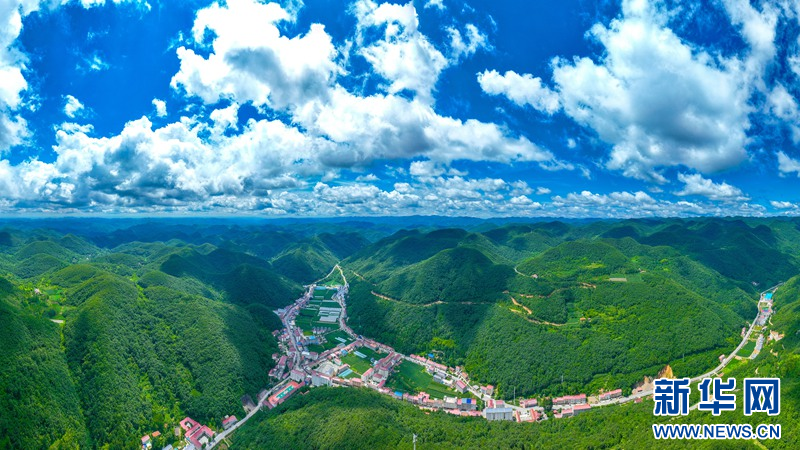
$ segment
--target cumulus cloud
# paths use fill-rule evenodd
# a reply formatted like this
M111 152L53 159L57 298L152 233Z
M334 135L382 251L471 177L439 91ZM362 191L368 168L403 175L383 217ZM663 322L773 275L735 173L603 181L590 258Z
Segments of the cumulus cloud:
M445 10L446 6L444 5L443 0L427 0L424 6L425 9L431 8L435 8L441 10Z
M189 95L199 97L209 104L228 98L243 102L251 101L254 105L283 109L307 102L326 93L335 74L339 69L334 60L337 54L330 37L319 24L312 25L306 34L289 38L281 35L278 24L291 19L289 13L276 3L263 4L254 0L231 0L225 5L216 4L198 11L192 30L194 42L199 45L209 45L214 51L206 58L183 46L176 49L181 68L171 81L173 88L184 90ZM211 43L205 41L209 33L215 37Z
M446 30L450 38L450 43L451 51L455 60L458 60L475 54L478 50L491 48L489 42L488 37L483 33L473 24L466 24L464 35L456 27L447 27Z
M777 152L778 168L782 175L796 173L800 178L800 161L791 157L782 151Z
M276 4L262 4L252 0L235 0L224 6L214 5L199 12L193 28L194 41L213 50L206 58L183 46L176 50L182 66L172 80L172 86L209 104L227 100L285 111L310 134L331 141L332 145L314 157L331 167L365 166L376 159L409 158L422 155L432 160L445 163L460 159L510 162L517 161L551 162L554 155L522 136L513 137L508 130L497 125L469 119L464 120L441 116L434 110L429 97L441 70L447 62L419 31L416 11L412 3L404 5L380 4L365 0L355 3L354 12L358 21L358 49L378 73L391 82L386 92L365 96L349 91L337 82L344 70L337 61L338 52L322 25L312 24L308 32L293 37L283 36L277 24L292 19L288 12ZM382 29L382 37L375 42L364 42L364 29ZM413 90L417 95L413 98L397 95L402 90ZM205 42L207 31L212 31L213 40Z
M770 203L773 208L783 210L796 210L800 209L800 206L794 203L786 201L771 201Z
M590 36L604 47L604 56L597 61L585 57L572 60L556 60L553 74L565 112L580 124L590 127L605 141L613 145L607 168L622 171L626 176L663 183L667 181L658 169L662 167L682 165L704 172L713 172L736 166L745 159L750 107L747 102L750 93L746 70L740 60L716 57L682 40L666 24L668 13L650 2L639 0L624 0L622 6L622 16L612 21L608 27L598 24L591 28Z
M554 196L551 204L545 205L558 213L558 217L606 217L623 218L646 217L685 217L718 215L764 216L767 211L763 206L746 202L729 202L722 206L718 203L679 201L673 201L657 199L642 191L632 192L622 191L605 194L597 194L590 191L583 191L579 193L571 193L565 196Z
M383 38L361 48L359 52L372 66L373 70L389 82L387 91L392 94L406 90L414 92L419 99L427 103L432 102L432 93L442 71L448 64L447 58L438 50L434 46L426 36L419 31L419 23L415 7L411 2L404 5L385 3L379 5L370 0L358 0L354 6L360 32L359 40L363 40L367 30L378 27L383 27Z
M157 98L152 100L152 104L155 109L157 118L158 117L166 117L167 115L167 109L166 102Z
M740 189L724 182L720 183L716 183L709 179L704 178L699 174L687 174L679 173L678 180L686 185L683 189L675 193L677 196L684 196L697 195L706 197L712 200L731 201L742 201L748 199Z
M28 57L14 44L22 31L23 19L27 16L43 7L57 7L60 2L45 0L8 0L0 2L0 154L14 146L21 145L29 135L27 122L20 115L20 109L24 106L23 95L28 88L28 83L23 74L27 67ZM106 0L83 0L79 2L86 8L104 4ZM139 0L114 0L114 4L128 1L139 4Z
M71 95L65 95L65 101L64 112L69 118L74 119L80 112L84 110L84 106L78 99Z
M507 71L503 76L495 70L488 70L478 74L477 78L482 90L491 95L503 95L520 107L528 105L535 109L548 114L552 114L558 111L560 107L558 94L543 85L540 78L528 74L520 75L513 71Z

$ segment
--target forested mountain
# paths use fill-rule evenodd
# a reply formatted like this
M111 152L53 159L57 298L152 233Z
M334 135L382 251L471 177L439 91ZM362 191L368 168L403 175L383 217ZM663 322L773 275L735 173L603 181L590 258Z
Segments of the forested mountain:
M7 229L1 234L0 267L7 275L0 278L0 339L4 347L0 372L0 448L135 448L141 435L159 429L166 437L185 415L217 427L225 415L242 413L240 399L245 394L254 395L270 383L267 374L275 363L271 356L279 349L271 332L282 325L272 310L289 304L302 293L300 283L324 276L339 259L363 245L364 239L355 234L290 237L277 259L295 258L301 267L295 280L286 277L280 262L207 242L194 244L171 238L167 241L130 242L108 249L73 234L62 235L50 230ZM321 262L305 250L312 242L327 259ZM317 273L304 273L304 267L315 267ZM193 235L202 235L209 231L201 229Z
M345 260L342 267L351 272L351 326L365 335L374 336L406 352L433 352L452 365L463 364L475 378L497 385L502 394L559 393L616 388L630 389L636 382L670 364L677 375L699 374L736 343L740 329L756 315L756 292L798 272L797 259L786 243L788 236L800 237L796 223L779 219L750 223L738 220L706 219L692 220L598 222L574 226L559 222L509 225L468 230L402 231L379 241Z
M216 220L181 223L177 221L12 221L0 228L0 339L5 350L0 356L0 448L134 448L143 433L159 430L166 435L185 414L216 427L226 414L241 414L240 397L266 387L277 344L270 332L282 326L273 310L291 303L305 285L325 276L337 262L350 282L348 321L355 330L406 353L431 352L442 363L463 365L476 382L495 384L501 397L564 394L622 387L624 392L669 364L677 376L701 374L737 344L741 327L754 318L757 293L800 272L800 221L793 219L716 219L514 223L471 220L438 223L415 217L406 230L385 221L301 221L296 223ZM442 446L513 445L524 440L543 444L566 425L555 424L523 429L438 415L419 415L418 410L365 393L319 391L305 395L269 417L238 446L256 447L262 434L279 443L309 447L320 438L347 447L351 441L327 428L361 405L365 423L385 422L382 433L362 432L376 446L405 444L407 431L425 426L444 437L424 437ZM796 372L800 284L796 278L779 290L775 326L785 330L785 339L755 360L761 369L785 376ZM574 418L576 444L601 446L636 441L636 434L609 440L596 433L603 421L642 422L647 408L636 406ZM323 407L331 411L321 426L315 411ZM304 420L319 425L315 430L294 424ZM736 371L755 370L742 364Z

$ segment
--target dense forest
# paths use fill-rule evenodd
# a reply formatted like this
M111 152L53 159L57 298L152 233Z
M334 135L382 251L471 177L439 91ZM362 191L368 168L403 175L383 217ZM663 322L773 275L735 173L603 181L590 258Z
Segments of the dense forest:
M621 387L626 393L645 376L653 376L668 363L677 376L701 374L738 343L740 328L755 317L757 293L800 272L800 221L793 219L721 219L566 222L527 222L413 218L401 221L370 220L290 221L224 220L17 220L0 227L0 363L0 448L135 448L144 433L160 430L165 437L186 414L217 429L224 415L241 414L240 397L267 387L277 344L271 333L281 325L274 310L292 302L306 285L323 277L339 262L350 284L349 323L357 331L408 353L427 352L443 363L463 365L476 382L495 384L501 397L574 393ZM553 437L568 430L578 446L634 446L642 436L624 430L652 419L644 405L632 405L529 428L429 414L366 392L315 390L248 426L235 443L249 449L270 442L308 448L409 446L412 431L433 447L518 446L548 447ZM787 336L752 363L735 366L736 373L797 374L800 282L796 278L779 290L775 323ZM611 435L598 434L602 423L613 423ZM347 423L348 433L333 425Z

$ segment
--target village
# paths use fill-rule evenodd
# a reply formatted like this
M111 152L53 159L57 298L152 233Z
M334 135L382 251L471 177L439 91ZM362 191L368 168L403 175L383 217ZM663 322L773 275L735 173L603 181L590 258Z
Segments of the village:
M489 421L536 422L551 419L537 398L516 398L510 403L495 398L494 386L472 383L464 367L450 367L434 361L435 355L405 355L384 344L357 334L346 324L347 315L346 302L348 287L346 282L342 285L322 286L310 285L304 295L289 306L276 311L284 327L273 332L282 352L272 355L276 364L269 374L276 384L270 389L262 389L254 400L249 394L241 398L245 416L241 421L231 414L222 421L223 429L219 434L188 417L181 421L175 436L183 434L186 450L210 449L223 443L227 446L226 437L253 415L262 409L272 410L306 387L368 388L401 401L406 401L424 410L439 411L461 416L481 417ZM652 379L634 388L630 395L624 396L622 389L603 391L592 397L584 393L548 398L552 419L569 418L597 407L634 401L638 403L653 393ZM755 326L764 327L772 312L772 293L764 293L760 299L759 314L746 334L743 345ZM149 450L158 432L142 436L142 450ZM756 355L763 343L763 336L756 343ZM164 450L174 450L169 444Z

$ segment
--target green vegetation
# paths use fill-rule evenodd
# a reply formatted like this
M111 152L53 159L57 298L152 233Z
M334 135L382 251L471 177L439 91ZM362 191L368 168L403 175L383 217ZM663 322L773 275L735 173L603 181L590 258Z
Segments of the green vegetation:
M413 394L423 391L429 394L432 398L436 398L440 399L446 396L464 397L462 395L442 384L434 381L433 376L428 373L425 368L417 364L405 360L396 366L395 371L387 381L386 387L396 391Z
M739 330L756 315L756 293L800 271L800 219L777 218L607 221L568 224L560 222L500 225L469 220L470 230L429 227L405 231L387 223L257 223L140 221L18 221L0 231L0 316L0 448L135 448L142 433L160 430L165 437L185 414L217 428L226 414L241 414L240 397L264 389L277 345L270 332L282 326L273 311L290 303L301 293L301 285L331 274L323 283L340 284L339 262L350 284L349 323L355 331L409 353L434 353L439 362L463 365L475 382L495 384L501 397L592 392L620 387L625 390L669 364L678 376L704 373L739 342ZM236 447L313 448L409 447L411 433L420 435L420 447L651 447L652 404L607 408L567 420L533 425L494 424L436 413L427 414L409 405L365 391L319 389L259 416L233 439ZM794 278L777 291L772 327L785 337L768 343L757 359L736 361L725 372L734 376L777 376L784 380L782 414L779 418L749 417L746 422L777 421L784 424L784 440L767 444L796 448L797 432L788 425L799 421L800 280ZM401 390L438 391L425 374L401 364L390 385ZM332 291L319 291L319 297L297 320L306 330L319 325L317 308L331 305ZM742 414L712 416L700 413L680 420L739 423ZM345 336L334 323L324 325L332 330L317 350L333 347ZM342 358L357 372L368 370L370 362L351 354ZM374 351L360 349L371 358L381 358Z

